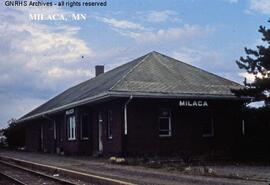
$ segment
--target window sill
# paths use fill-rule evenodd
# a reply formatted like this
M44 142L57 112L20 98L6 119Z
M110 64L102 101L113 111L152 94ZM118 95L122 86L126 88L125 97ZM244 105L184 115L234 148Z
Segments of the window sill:
M159 135L160 138L167 138L172 137L172 135Z
M75 141L77 139L75 138L69 138L68 141Z
M89 140L89 138L87 137L83 137L85 138L81 138L81 140Z

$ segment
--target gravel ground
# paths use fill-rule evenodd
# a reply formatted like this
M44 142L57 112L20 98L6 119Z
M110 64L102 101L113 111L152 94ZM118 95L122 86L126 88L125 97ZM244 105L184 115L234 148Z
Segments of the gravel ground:
M191 175L177 171L165 169L153 169L140 166L117 165L108 163L107 160L88 157L66 157L49 154L45 154L24 152L0 150L0 156L12 157L44 164L46 164L93 174L101 175L113 178L125 180L139 184L153 184L157 185L162 184L205 184L209 185L220 184L258 184L269 184L270 181L270 166L240 165L217 165L209 166L206 168L212 170L216 177L198 175L201 169L205 169L205 167L199 166L189 168ZM249 181L232 178L220 178L225 176L228 177L236 176L260 179L265 180L269 180L268 182L259 181ZM194 171L197 173L192 173Z
M225 165L221 166L217 165L213 166L209 166L209 168L213 169L216 173L222 175L228 175L228 176L232 175L247 178L266 179L268 179L270 182L270 166L256 165L245 165L239 164L241 165Z

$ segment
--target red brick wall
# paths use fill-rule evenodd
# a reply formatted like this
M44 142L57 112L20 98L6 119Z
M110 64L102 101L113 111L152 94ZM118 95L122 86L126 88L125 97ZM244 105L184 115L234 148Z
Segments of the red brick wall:
M53 135L53 123L45 118L27 123L26 136L26 145L28 149L38 151L40 148L40 124L44 123L44 150L47 152L55 152L57 146L67 154L84 154L89 155L98 152L98 113L102 111L103 117L103 153L110 155L122 154L125 148L129 155L144 154L154 155L159 154L171 154L185 151L199 153L213 151L230 152L236 142L241 134L241 102L219 101L209 101L209 105L207 108L197 107L179 107L178 100L174 100L132 99L128 106L128 135L124 138L124 104L128 98L114 100L93 105L78 107L75 109L76 119L76 140L72 141L68 141L67 134L67 125L65 112L50 117L56 120L57 134L57 138L54 142ZM158 116L160 108L170 108L172 115L172 136L167 138L162 138L158 136L159 131ZM201 121L204 116L204 109L210 109L214 116L214 137L206 138L202 136L202 126ZM89 140L81 140L80 122L81 115L87 113L89 116ZM108 139L107 116L108 109L112 111L112 131L113 139Z
M240 117L241 109L241 102L219 102L209 101L209 108L195 107L184 108L178 106L178 100L169 100L133 99L128 106L128 125L127 148L129 155L144 154L154 155L159 154L171 154L185 151L189 152L200 153L214 151L229 152L227 151L221 151L225 148L231 149L237 139L241 134L241 121ZM159 131L158 118L159 108L171 108L172 118L171 117L172 126L172 137L159 137L158 133ZM204 109L209 109L213 112L214 120L214 137L202 138L203 128L201 121L204 116Z
M103 152L105 155L108 154L121 154L122 152L122 147L123 125L123 109L124 101L122 100L116 100L110 102L98 105L93 108L92 109L92 122L93 148L93 153L98 152L98 113L101 112L103 117L102 135L103 147ZM113 135L112 139L109 139L108 136L107 118L108 110L112 110L112 135Z

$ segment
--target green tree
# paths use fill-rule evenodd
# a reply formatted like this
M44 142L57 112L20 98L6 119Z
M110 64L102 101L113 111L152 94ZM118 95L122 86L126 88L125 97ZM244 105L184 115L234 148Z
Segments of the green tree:
M270 29L268 29L264 26L260 26L258 31L262 34L262 40L264 44L262 45L256 46L256 50L252 49L245 48L246 57L240 57L240 59L236 61L237 64L240 69L242 69L246 70L248 74L251 74L255 76L255 80L251 82L247 82L246 77L244 81L245 88L238 90L231 90L238 96L249 96L254 98L253 101L264 101L266 105L270 105L270 95L269 97L270 91ZM269 21L267 22L270 22L270 18Z
M25 145L25 130L22 124L18 123L16 123L16 120L12 118L8 122L8 128L5 129L5 135L7 138L8 144L10 148L24 147L23 146Z

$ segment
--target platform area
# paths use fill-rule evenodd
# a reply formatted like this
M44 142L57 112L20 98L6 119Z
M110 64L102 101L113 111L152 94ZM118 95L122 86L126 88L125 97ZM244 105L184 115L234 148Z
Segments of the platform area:
M195 173L194 174L190 173L180 172L175 170L163 168L155 169L142 166L123 165L113 164L110 163L107 158L100 158L77 156L68 157L66 156L60 156L53 154L37 153L33 153L21 151L13 151L0 149L0 156L14 158L22 160L29 161L45 165L48 165L90 174L124 181L136 184L153 184L157 185L162 184L231 184L268 184L270 181L270 166L262 165L236 165L230 164L226 165L200 166L187 167L190 172L202 169L210 169L213 173L213 175L209 174L207 175Z

